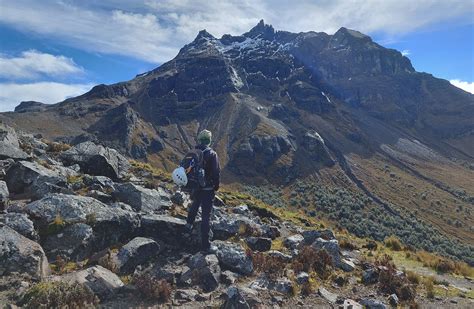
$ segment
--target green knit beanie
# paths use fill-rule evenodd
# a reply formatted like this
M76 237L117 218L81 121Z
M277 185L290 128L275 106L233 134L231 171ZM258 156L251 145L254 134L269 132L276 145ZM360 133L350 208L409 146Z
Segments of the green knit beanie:
M211 131L207 130L203 130L198 134L197 139L200 144L205 145L207 146L211 144L212 139L212 135Z

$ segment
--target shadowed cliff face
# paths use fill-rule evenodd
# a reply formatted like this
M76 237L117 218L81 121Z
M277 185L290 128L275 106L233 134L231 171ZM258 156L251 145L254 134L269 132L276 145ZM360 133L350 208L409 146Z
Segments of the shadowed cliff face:
M342 28L333 35L313 32L293 33L275 30L262 22L241 36L224 35L219 40L204 30L199 33L195 40L181 49L175 58L152 71L144 73L129 81L111 85L98 85L86 94L49 106L36 102L23 102L15 113L2 113L0 119L18 128L73 143L89 140L96 140L118 149L132 157L147 160L169 169L193 143L198 129L207 128L213 130L215 138L214 146L221 152L222 163L229 174L252 178L272 176L272 181L279 182L310 174L340 161L336 157L340 155L358 154L364 157L383 152L379 146L396 144L400 138L415 139L443 155L471 161L474 155L472 147L474 123L474 100L472 95L428 74L416 72L407 58L397 51L382 47L360 32Z

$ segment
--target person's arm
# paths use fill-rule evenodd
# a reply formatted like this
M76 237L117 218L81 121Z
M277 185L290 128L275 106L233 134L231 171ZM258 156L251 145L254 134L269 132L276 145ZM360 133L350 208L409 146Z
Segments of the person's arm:
M212 165L211 163L212 179L215 192L216 191L218 191L220 184L220 165L217 153L213 152L212 161L211 159Z

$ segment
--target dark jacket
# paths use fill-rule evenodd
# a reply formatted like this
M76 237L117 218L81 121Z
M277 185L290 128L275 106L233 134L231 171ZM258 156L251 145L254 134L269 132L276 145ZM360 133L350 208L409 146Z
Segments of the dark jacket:
M220 166L218 156L216 152L208 146L199 145L195 147L203 151L204 168L206 177L206 183L209 184L208 187L212 187L216 192L219 188L220 184Z

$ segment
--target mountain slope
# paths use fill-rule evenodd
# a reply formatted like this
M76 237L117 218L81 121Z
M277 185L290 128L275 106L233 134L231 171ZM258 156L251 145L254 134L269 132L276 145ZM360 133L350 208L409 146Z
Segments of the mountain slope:
M403 219L415 210L422 221L437 228L441 234L470 245L474 245L472 208L474 201L473 167L474 149L474 96L451 85L448 81L415 71L409 60L397 51L382 47L360 32L342 28L333 35L315 32L295 33L275 30L262 21L242 36L225 35L218 40L203 29L194 41L183 47L174 59L129 81L110 85L99 85L84 95L53 105L22 103L14 113L1 113L0 119L14 127L73 144L87 140L94 140L118 149L130 156L171 170L186 150L194 145L194 137L199 130L207 128L214 132L215 142L224 170L224 180L228 183L267 184L291 186L295 180L314 181L315 177L327 186L344 186L356 192L362 192L374 201L372 208L382 207L393 215L398 215Z

